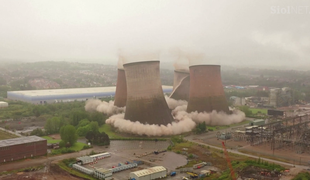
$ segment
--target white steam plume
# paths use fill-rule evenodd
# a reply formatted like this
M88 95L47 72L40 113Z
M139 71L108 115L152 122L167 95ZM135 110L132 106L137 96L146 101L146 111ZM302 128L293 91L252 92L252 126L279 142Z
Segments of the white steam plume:
M86 100L85 110L90 112L95 111L101 112L105 114L110 115L122 113L125 111L125 108L122 108L114 106L114 101L111 101L107 102L96 99L91 99L87 101Z

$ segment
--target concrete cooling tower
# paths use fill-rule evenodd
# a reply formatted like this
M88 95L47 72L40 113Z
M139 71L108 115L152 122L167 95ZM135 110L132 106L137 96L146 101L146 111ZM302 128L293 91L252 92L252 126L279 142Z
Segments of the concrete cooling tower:
M159 61L145 61L141 62L137 62L124 64L125 71L127 83L127 99L125 115L125 119L133 121L138 121L141 123L153 124L162 125L166 125L172 122L173 118L169 109L163 93L160 77Z
M115 96L114 105L118 107L122 107L126 106L127 96L127 89L126 78L124 69L118 69L118 73L117 80Z
M190 73L185 70L175 70L174 73L174 78L173 91L169 97L177 100L184 100L188 101L189 95L190 79L189 74Z
M191 112L195 111L202 112L211 112L215 109L217 112L221 111L229 113L228 103L225 96L221 78L221 71L219 65L195 65L190 67L190 89L188 106L187 108L187 112Z

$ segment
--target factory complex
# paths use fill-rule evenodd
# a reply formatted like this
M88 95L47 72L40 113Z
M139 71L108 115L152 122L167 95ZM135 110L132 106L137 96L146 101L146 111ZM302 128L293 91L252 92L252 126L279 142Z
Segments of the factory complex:
M60 89L37 90L17 91L8 91L7 94L8 99L26 102L34 104L40 104L53 103L64 102L81 101L85 101L92 98L101 98L110 97L115 95L116 87L96 87L92 88L82 88ZM165 93L170 93L172 90L172 86L162 86L164 94Z
M15 138L4 140L0 140L0 163L17 160L21 159L30 158L36 156L45 155L47 152L47 140L37 136L28 136L30 137L25 137Z

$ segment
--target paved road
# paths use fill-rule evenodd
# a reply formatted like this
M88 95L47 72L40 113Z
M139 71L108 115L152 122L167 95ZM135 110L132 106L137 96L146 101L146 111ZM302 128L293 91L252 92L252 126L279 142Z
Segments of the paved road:
M228 152L249 157L258 159L259 158L265 161L271 162L274 163L281 165L289 166L294 167L294 165L293 164L280 161L267 158L265 158L257 156L244 153L234 150L227 149ZM222 148L205 143L203 143L196 141L192 139L194 137L188 136L190 137L185 137L186 140L199 144L209 146L212 148L220 150L223 150L223 148ZM295 166L295 167L304 169L308 169L309 168L308 166L296 165Z

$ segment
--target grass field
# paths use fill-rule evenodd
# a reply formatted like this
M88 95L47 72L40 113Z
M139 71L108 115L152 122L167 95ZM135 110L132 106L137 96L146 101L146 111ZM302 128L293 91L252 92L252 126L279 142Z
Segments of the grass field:
M70 147L69 149L76 151L78 151L82 150L82 149L86 144L78 142L77 142L73 145L75 146ZM46 136L41 137L45 139L46 139L49 145L50 144L58 143L62 140L57 140L50 138L52 137Z
M122 136L117 134L118 133L115 133L110 125L106 124L105 124L103 125L99 128L100 133L101 132L104 132L108 135L110 139L117 138L126 138Z
M15 135L4 131L0 130L0 140L2 140L14 138L19 137Z
M239 123L229 125L223 126L207 126L207 129L212 129L213 131L218 130L222 130L230 127L234 127L246 124L249 124L250 121L248 120L244 120L246 121L243 121Z
M57 140L50 138L52 137L46 136L41 137L45 139L46 139L48 144L51 144L58 143L62 140Z
M263 114L267 115L267 109L262 109L254 108L250 108L250 109L252 112L252 114L257 114L259 112Z

